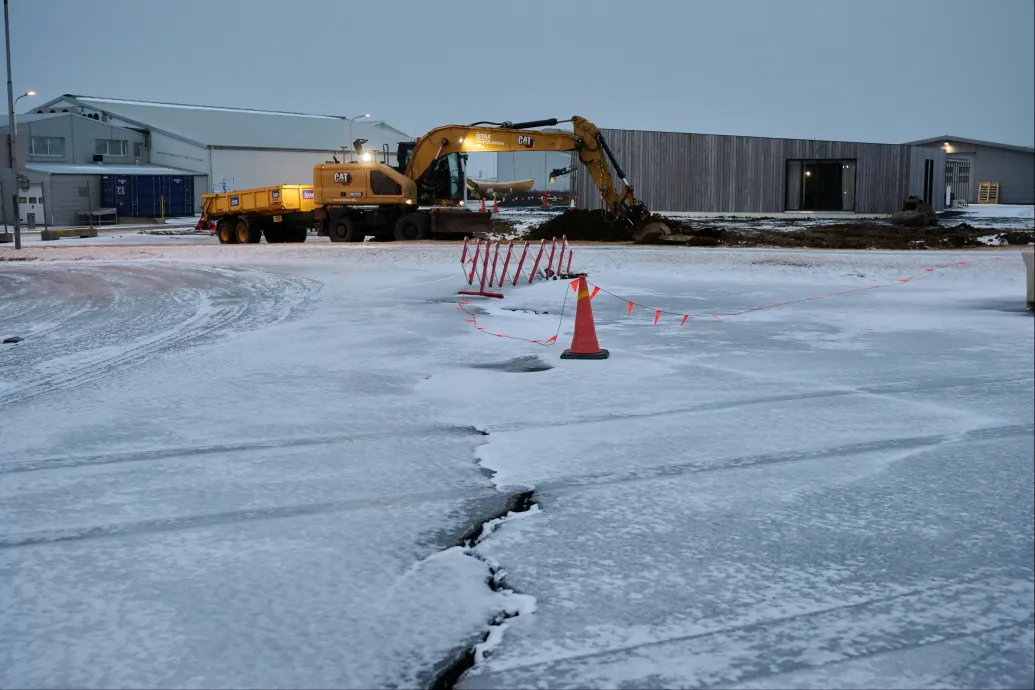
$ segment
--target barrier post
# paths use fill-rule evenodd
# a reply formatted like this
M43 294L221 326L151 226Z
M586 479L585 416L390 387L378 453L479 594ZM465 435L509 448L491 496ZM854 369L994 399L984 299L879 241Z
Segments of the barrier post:
M489 284L490 287L494 285L495 281L497 265L500 247L500 242L496 241L495 250L492 265L492 271L490 275Z
M477 266L481 245L481 239L476 239L474 255L472 263L472 268L468 276L468 285L473 285L474 276L477 270Z
M543 254L545 250L546 240L542 239L540 247L532 270L530 274L529 283L533 283L535 275Z
M565 273L569 275L571 274L571 268L572 256L573 252L569 249L568 261Z
M486 248L483 260L483 265L481 277L480 292L485 293L485 283L487 278L489 257L490 250L488 240L486 243Z
M503 287L504 282L506 278L508 268L513 250L513 242L512 239L509 243L507 252L504 264L500 275L500 279L498 287Z
M549 278L551 273L553 272L553 261L555 253L556 247L556 238L554 237L551 245L551 249L549 257L548 265L546 271L547 278Z
M513 280L513 285L516 286L519 279L520 279L522 267L528 252L528 249L530 245L530 241L526 240L524 246L521 257L517 266Z
M464 242L464 246L462 254L461 262L463 266L466 262L466 258L468 253L469 247L469 238L465 237Z
M562 271L562 268L564 260L564 256L566 245L566 235L562 235L562 240L561 244L559 258L558 256L557 271L556 271L559 275Z

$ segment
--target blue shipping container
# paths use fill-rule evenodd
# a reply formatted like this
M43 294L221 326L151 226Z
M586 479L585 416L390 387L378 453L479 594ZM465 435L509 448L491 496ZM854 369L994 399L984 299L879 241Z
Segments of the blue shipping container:
M119 216L148 217L181 217L194 215L194 177L190 175L180 176L156 175L107 175L102 177L102 206L109 208L116 208Z

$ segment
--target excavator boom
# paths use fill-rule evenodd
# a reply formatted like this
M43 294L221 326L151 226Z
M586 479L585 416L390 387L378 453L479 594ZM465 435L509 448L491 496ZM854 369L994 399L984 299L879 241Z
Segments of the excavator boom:
M597 187L608 213L615 218L623 218L635 227L651 216L643 204L636 199L634 190L608 146L598 127L584 118L574 116L567 121L572 123L573 131L542 131L533 128L557 125L560 121L553 119L516 123L477 123L470 125L448 125L434 129L418 141L405 168L405 176L419 182L437 162L446 156L458 153L489 153L520 151L575 151ZM612 167L621 183L621 190L611 174Z

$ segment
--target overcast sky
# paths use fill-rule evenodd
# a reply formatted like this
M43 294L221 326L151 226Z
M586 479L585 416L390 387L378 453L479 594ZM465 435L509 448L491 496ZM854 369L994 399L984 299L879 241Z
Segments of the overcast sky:
M1035 1L1027 0L531 0L520 2L304 0L9 0L15 91L36 90L38 98L21 100L19 111L64 93L354 116L367 111L414 136L440 124L584 116L603 127L899 143L946 134L1031 146L1035 143Z

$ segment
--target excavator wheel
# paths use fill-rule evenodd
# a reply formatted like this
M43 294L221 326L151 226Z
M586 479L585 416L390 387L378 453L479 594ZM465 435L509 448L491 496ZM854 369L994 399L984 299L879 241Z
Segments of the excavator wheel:
M218 222L217 233L216 233L221 244L232 244L237 243L237 239L233 219L225 218Z
M348 217L342 217L331 224L328 230L328 236L332 242L362 242L364 238L363 234L357 232L353 223Z
M411 241L428 239L430 235L429 220L427 216L422 213L410 213L402 215L396 222L394 228L394 238L398 241Z
M236 243L242 244L247 243L258 243L261 238L261 231L257 228L250 228L246 220L242 218L238 220L235 230Z

